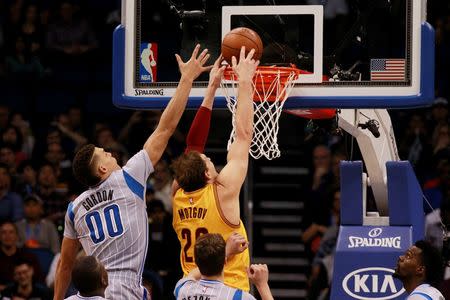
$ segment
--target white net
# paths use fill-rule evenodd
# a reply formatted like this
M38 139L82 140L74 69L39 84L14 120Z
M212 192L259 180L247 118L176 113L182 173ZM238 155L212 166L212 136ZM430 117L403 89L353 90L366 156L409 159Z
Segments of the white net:
M298 74L296 69L286 67L286 68L259 67L253 80L254 92L254 102L253 136L249 154L256 159L263 157L271 160L280 156L277 137L279 129L279 120L284 103L293 88L294 82ZM227 106L232 114L232 124L233 128L228 143L228 149L235 138L235 130L238 87L238 78L231 70L226 77L230 77L220 83L224 94L227 100Z

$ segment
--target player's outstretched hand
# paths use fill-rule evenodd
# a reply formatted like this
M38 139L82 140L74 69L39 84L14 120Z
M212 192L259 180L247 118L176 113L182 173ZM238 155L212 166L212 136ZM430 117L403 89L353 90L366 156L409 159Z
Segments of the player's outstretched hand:
M236 255L243 252L244 251L248 248L248 242L241 234L234 232L233 232L231 236L227 239L226 244L226 256L228 257Z
M268 283L269 274L267 265L265 264L253 264L247 269L247 273L248 277L253 284L257 286Z
M208 54L208 49L204 49L200 54L198 54L200 50L200 46L201 45L197 44L193 51L193 52L190 58L187 62L184 62L178 54L175 54L179 67L182 77L183 77L192 81L196 79L200 74L211 69L214 66L204 66L209 58L211 54Z
M209 86L217 89L220 85L221 80L223 75L223 73L226 67L225 65L221 66L221 62L223 59L222 55L219 55L219 56L216 60L210 72L209 77Z
M252 59L256 49L252 49L246 56L245 54L245 46L242 46L240 54L239 63L234 55L232 58L232 67L234 71L237 75L239 80L247 81L251 81L255 73L256 69L259 64L259 60Z

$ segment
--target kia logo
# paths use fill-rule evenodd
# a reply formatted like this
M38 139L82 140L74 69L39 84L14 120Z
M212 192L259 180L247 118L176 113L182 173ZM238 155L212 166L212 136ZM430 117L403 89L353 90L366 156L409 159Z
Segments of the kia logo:
M382 300L393 299L399 296L406 291L397 280L397 285L392 276L394 270L389 268L379 267L369 267L356 270L346 275L342 282L342 287L347 294L356 299L365 299Z
M380 234L381 236L382 230L381 228L374 228L370 230L368 234L370 238L371 237L374 238L374 237L378 237Z

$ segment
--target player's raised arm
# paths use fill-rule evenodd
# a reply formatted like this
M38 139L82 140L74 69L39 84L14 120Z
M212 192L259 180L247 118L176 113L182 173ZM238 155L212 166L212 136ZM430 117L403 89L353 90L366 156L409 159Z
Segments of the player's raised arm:
M208 137L211 120L211 116L215 94L220 85L220 82L224 72L225 66L220 66L220 62L222 61L222 56L219 56L216 60L210 72L208 86L205 92L205 95L201 105L197 111L186 138L186 146L185 153L192 151L204 152L204 148ZM172 185L172 195L180 188L175 179Z
M153 132L144 145L144 149L146 150L153 165L156 165L163 153L167 145L169 139L175 130L185 108L192 85L193 81L203 72L212 68L204 66L209 57L206 48L199 55L200 45L197 45L193 51L191 58L187 62L183 62L180 56L176 53L176 57L181 75L180 81L174 95L168 104L162 115L158 125L154 132Z
M71 239L64 236L62 244L60 260L59 260L55 276L54 295L53 300L63 300L66 292L70 284L71 280L71 274L75 261L78 252L80 248L80 242L76 239Z
M245 47L241 48L239 63L234 56L232 59L232 66L234 71L238 77L238 94L236 116L236 123L235 138L229 149L227 159L227 164L220 173L217 179L218 183L223 187L218 190L220 199L225 201L238 198L239 192L246 176L248 165L249 153L253 132L253 115L254 115L252 98L254 89L253 91L252 79L259 61L253 60L254 48L245 56Z
M220 83L225 67L220 65L222 58L220 55L216 60L210 72L208 86L205 92L205 95L201 105L198 110L192 123L186 139L186 146L185 153L192 151L196 151L203 153L209 131L211 118L211 111L213 107L215 94L220 85Z

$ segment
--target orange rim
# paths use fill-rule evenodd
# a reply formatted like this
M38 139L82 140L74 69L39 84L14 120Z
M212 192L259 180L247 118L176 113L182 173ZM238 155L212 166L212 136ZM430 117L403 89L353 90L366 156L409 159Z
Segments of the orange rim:
M288 79L294 74L295 78L299 76L301 72L298 68L294 67L263 66L258 66L253 79L254 86L256 91L254 94L254 101L258 102L267 101L271 102L284 100L284 89L281 94L277 94L277 90L275 89L264 98L266 99L261 99L261 97L268 88L273 82L279 76L280 83L284 88ZM237 82L237 77L232 68L228 66L224 71L223 77L224 75L225 80Z

